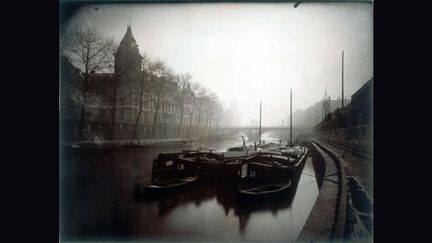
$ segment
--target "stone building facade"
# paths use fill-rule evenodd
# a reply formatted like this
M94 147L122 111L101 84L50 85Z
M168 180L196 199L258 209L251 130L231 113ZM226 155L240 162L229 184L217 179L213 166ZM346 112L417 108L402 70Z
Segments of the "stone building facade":
M139 99L133 91L132 82L137 79L142 71L142 57L139 52L139 47L132 33L132 27L128 24L126 32L120 43L118 48L114 55L114 73L92 73L91 81L94 86L94 97L100 97L100 105L91 111L87 118L84 138L80 137L79 122L79 108L67 92L71 83L80 75L80 71L70 63L66 57L61 57L61 89L60 93L61 99L61 118L62 136L65 141L111 139L113 109L112 105L113 99L109 100L113 82L119 82L116 101L114 133L112 139L130 139L133 134L139 108ZM153 101L144 103L138 129L138 134L141 139L152 138L174 138L178 137L180 114L179 102L175 98L174 94L162 96L157 110L157 103ZM202 114L199 128L196 114L192 123L192 132L191 137L202 135L203 126L205 122ZM189 113L184 111L181 137L185 138L189 127L190 118ZM165 77L152 76L150 82L158 82ZM154 96L150 90L144 99ZM186 103L184 110L191 105ZM154 134L151 133L155 126ZM155 117L157 122L153 123ZM216 122L211 126L215 126Z
M351 102L342 109L338 108L334 112L327 114L324 120L315 127L315 131L319 137L344 146L355 148L356 150L368 153L372 153L373 135L373 77L351 96Z

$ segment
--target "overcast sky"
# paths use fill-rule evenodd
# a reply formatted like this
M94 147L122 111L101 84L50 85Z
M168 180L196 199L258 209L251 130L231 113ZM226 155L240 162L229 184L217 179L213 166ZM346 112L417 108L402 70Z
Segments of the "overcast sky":
M227 107L231 100L238 100L243 125L250 125L252 119L259 119L259 100L263 100L263 125L280 125L289 115L289 90L292 81L293 93L293 111L307 107L322 99L326 85L328 94L333 98L341 97L341 52L345 51L345 97L348 98L373 76L373 5L361 3L302 3L295 9L292 3L208 3L204 4L183 4L95 5L83 8L74 15L70 22L99 29L119 42L125 33L127 25L131 19L133 33L141 51L162 60L177 73L188 72L192 74L193 80L201 83L217 95Z

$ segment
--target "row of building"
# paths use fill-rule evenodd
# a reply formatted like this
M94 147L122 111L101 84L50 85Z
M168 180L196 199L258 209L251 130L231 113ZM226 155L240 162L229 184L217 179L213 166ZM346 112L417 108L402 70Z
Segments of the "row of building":
M346 146L357 147L367 152L372 148L373 138L373 77L351 96L351 102L343 108L339 108L332 112L327 114L321 122L315 126L315 130L321 137Z
M77 94L72 92L74 84L82 73L67 57L61 56L61 118L62 136L66 141L108 139L128 139L132 137L139 110L139 99L132 89L131 81L139 77L142 67L142 60L137 43L132 33L131 27L129 24L125 33L114 56L114 73L92 73L90 79L92 91L89 97L87 97L84 109L85 117L84 125L82 124L81 113L84 107L79 105L81 97ZM191 115L188 111L191 102L183 102L183 117L181 113L181 105L176 96L175 92L160 96L158 101L149 99L155 96L154 91L149 91L144 96L144 100L149 100L143 104L138 129L138 137L143 138L162 138L191 137L204 136L221 124L221 114L215 114L211 116L205 111L195 111L190 128L189 128ZM118 82L120 72L122 81L117 91L117 98L113 99L111 94L113 82ZM163 82L165 77L152 76L151 82ZM112 135L112 118L115 112L114 132ZM112 103L115 99L116 107L113 113ZM182 127L178 126L182 118Z

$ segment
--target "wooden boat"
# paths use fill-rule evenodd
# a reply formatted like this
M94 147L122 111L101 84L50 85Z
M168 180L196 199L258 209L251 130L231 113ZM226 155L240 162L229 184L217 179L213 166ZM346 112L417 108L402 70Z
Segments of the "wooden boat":
M275 196L289 191L293 184L298 182L306 160L306 156L308 151L306 147L299 147L299 146L291 151L261 151L244 160L242 165L241 182L238 187L237 191L241 196L252 197Z
M293 185L292 180L286 180L288 181L280 182L273 182L265 183L255 186L250 186L240 190L239 192L242 194L247 195L253 196L274 195L284 191L288 189Z
M199 176L194 168L186 164L178 159L178 158L181 153L160 153L157 158L153 161L151 183L141 181L136 183L137 191L138 194L145 193L150 193L170 191L177 188L183 187L187 185L191 184L198 180Z
M200 178L214 180L230 182L234 182L238 180L239 173L243 159L243 155L236 152L219 153L209 152L191 152L189 153L183 153L178 156L178 162L186 165L190 167L196 173L200 175Z
M143 187L143 188L145 192L151 192L166 191L174 189L185 186L194 182L198 180L199 176L197 175L189 175L189 176L167 179L163 180L153 181L152 184Z
M146 186L144 183L137 183L138 188L138 192L144 192L167 191L174 188L181 187L190 183L195 182L198 178L215 180L230 181L238 181L238 172L242 162L241 157L235 156L226 156L221 153L215 153L210 150L201 151L197 150L184 150L179 153L160 153L157 158L153 161L151 184Z
M273 142L265 144L265 142L261 143L261 128L262 104L260 101L260 116L259 139L259 143L256 147L258 152L253 154L250 158L244 159L240 175L241 182L237 190L241 196L251 196L255 197L270 196L276 195L286 191L291 188L293 184L297 185L306 161L306 157L308 150L305 146L292 146L292 119L290 119L290 147L282 146L282 142L280 139L278 144ZM292 89L290 89L290 104L292 104ZM292 105L290 105L290 117L292 117ZM243 144L245 148L246 146L243 138Z

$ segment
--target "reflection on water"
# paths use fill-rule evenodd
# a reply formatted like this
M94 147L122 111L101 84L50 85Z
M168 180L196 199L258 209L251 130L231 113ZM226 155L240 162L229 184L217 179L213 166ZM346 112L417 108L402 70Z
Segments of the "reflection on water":
M307 161L304 173L298 184L298 188L294 187L286 197L265 199L261 201L246 201L239 199L228 185L201 182L187 189L156 198L146 198L136 203L140 204L141 209L138 215L139 220L138 224L142 226L137 229L140 233L151 238L168 237L165 232L169 232L169 238L176 239L211 240L295 240L300 232L315 201L318 192L311 161ZM153 232L153 228L164 228L163 232ZM147 229L148 221L152 223L152 229Z
M262 133L261 138L263 140L267 143L267 142L271 142L278 143L279 141L279 137L278 139L277 134L273 131L270 131ZM284 142L286 142L285 140Z
M222 142L216 142L212 141L206 142L197 142L193 144L194 149L196 149L200 147L205 148L213 149L216 151L221 152L225 152L228 148L233 147L237 147L242 145L243 144L242 139L240 136L238 139L234 139Z
M219 142L211 142L213 141L206 142L202 142L194 143L194 149L196 149L200 147L205 148L210 148L215 150L216 151L221 152L225 152L228 148L241 146L243 143L242 136L244 136L247 145L254 145L254 141L248 140L248 138L245 134L240 132L235 135L236 139L232 139L227 141ZM267 143L271 142L275 143L279 143L280 139L276 137L276 136L275 132L271 131L267 132L263 132L261 137L264 142ZM285 145L287 141L282 141Z
M77 168L63 168L61 212L61 231L63 240L101 240L110 239L131 240L138 239L151 241L156 240L210 240L214 241L225 240L276 240L291 241L297 238L313 206L318 193L318 189L311 158L307 160L303 173L297 185L286 197L255 202L240 200L230 186L202 181L185 189L158 197L151 197L137 198L132 196L133 179L144 167L142 163L147 163L143 173L150 173L152 159L156 156L158 152L129 152L121 154L83 156L79 156L73 160L71 155L67 160L81 165ZM238 146L237 140L218 145L227 148L231 144Z

